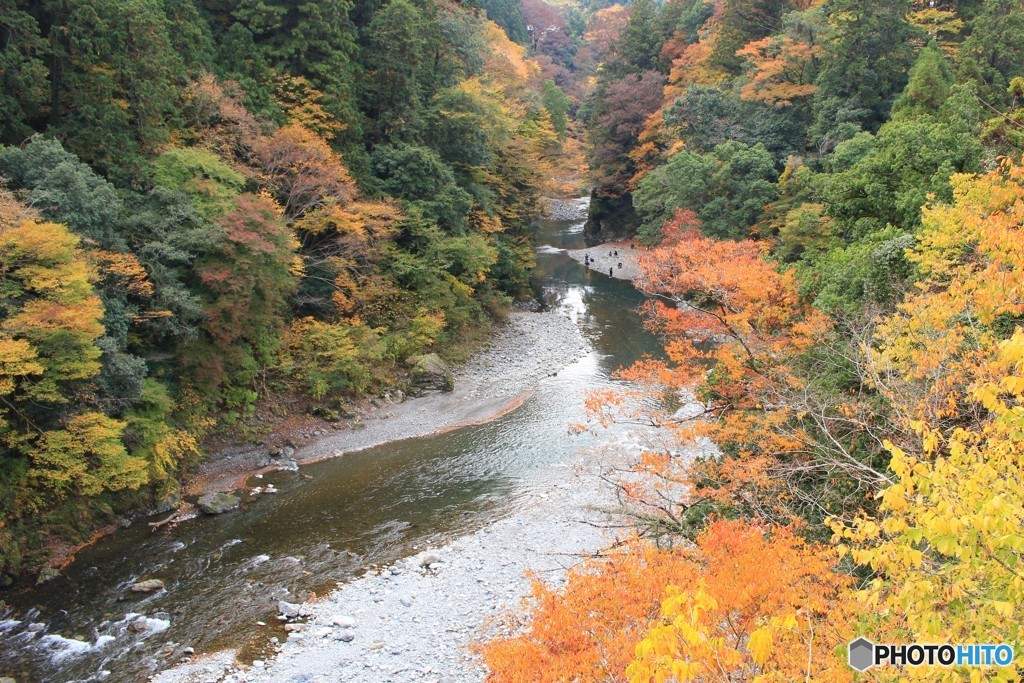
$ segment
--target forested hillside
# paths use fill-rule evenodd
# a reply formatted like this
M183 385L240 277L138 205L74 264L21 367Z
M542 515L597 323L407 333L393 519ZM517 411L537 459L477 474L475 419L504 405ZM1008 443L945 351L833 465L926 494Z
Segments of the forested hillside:
M440 0L378 2L251 0L231 2L122 1L8 2L0 6L0 255L0 501L0 577L38 563L53 543L81 540L98 524L173 496L181 476L201 458L203 439L235 424L237 437L260 436L266 425L247 423L255 407L294 393L336 412L338 399L400 385L406 360L428 350L463 357L526 288L533 255L526 230L559 168L566 128L564 96L527 56L525 28L517 6L498 2L483 8Z
M613 36L578 111L589 132L593 198L589 231L596 236L632 236L651 247L640 257L638 286L652 296L645 310L647 324L664 338L667 361L648 360L619 372L635 388L591 394L592 429L614 421L652 425L673 435L677 448L646 452L619 482L636 537L574 570L564 590L536 583L533 616L484 649L494 680L854 681L845 645L860 634L880 643L1010 643L1019 653L1024 557L1024 380L1024 164L1024 9L1006 1L699 0L639 1L592 14ZM870 680L1019 680L1020 664L999 668L892 668L872 670Z

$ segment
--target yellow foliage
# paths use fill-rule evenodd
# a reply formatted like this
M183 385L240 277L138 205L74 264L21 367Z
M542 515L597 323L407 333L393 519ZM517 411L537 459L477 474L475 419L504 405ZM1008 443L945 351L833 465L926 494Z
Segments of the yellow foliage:
M1024 328L1024 218L1024 168L1006 160L999 169L984 175L954 177L955 202L926 208L919 246L908 254L924 274L920 287L879 330L878 348L873 357L880 388L904 411L905 425L919 436L914 446L887 444L896 481L882 493L879 514L846 524L834 520L833 528L854 560L873 569L875 578L861 594L864 629L878 640L980 643L1007 642L1020 651L1022 640L1016 609L1024 603L1024 497ZM966 671L920 667L903 670L902 678L951 681L966 678ZM1020 666L984 672L987 680L1019 680Z
M88 412L70 418L65 429L47 431L40 438L36 446L29 453L33 463L29 475L37 478L42 488L61 496L73 493L90 496L104 492L138 488L148 481L146 460L128 455L121 438L125 423L98 413Z

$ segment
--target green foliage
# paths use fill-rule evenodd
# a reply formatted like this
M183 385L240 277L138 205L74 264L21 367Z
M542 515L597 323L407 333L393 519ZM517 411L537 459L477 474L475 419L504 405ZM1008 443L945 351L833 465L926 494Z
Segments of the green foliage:
M510 39L521 44L526 44L529 38L526 25L519 4L516 0L473 0L472 5L484 10L488 18L502 28Z
M195 370L183 378L208 396L215 397L222 387L227 387L227 402L234 408L244 408L257 398L253 388L256 378L270 365L276 352L289 297L295 289L295 239L281 218L280 209L271 199L242 193L231 204L231 209L216 220L219 238L211 251L201 256L195 266L205 313L203 324L204 337L186 346L185 363Z
M116 3L75 0L65 3L51 3L52 60L57 66L50 75L52 96L49 111L52 127L78 156L119 184L131 184L142 174L142 157L170 140L172 131L180 127L178 118L180 89L186 82L185 67L170 38L171 26L161 0L128 0Z
M551 116L552 124L556 132L560 136L564 137L567 131L569 102L568 98L562 90L553 81L549 79L544 82L542 89L542 101L545 108Z
M833 223L824 216L824 205L812 203L802 203L786 213L782 224L779 229L775 255L785 263L808 258L815 254L825 252L840 245L838 238L833 233Z
M819 190L829 215L836 219L843 233L854 238L883 229L888 223L910 231L919 225L921 208L931 196L946 202L953 197L949 179L953 173L973 171L979 169L982 147L963 125L937 122L926 119L907 120L899 119L885 124L873 140L865 134L838 145L835 156L845 170L819 177Z
M674 27L687 43L695 43L698 39L698 32L714 14L714 3L701 0L695 0L689 3L673 3L684 9L679 14Z
M428 142L446 164L471 175L473 167L486 167L494 162L491 134L495 127L495 120L500 114L494 110L493 105L478 94L461 89L446 89L437 94L434 110L431 114ZM379 165L385 151L376 157Z
M219 69L224 75L239 79L245 87L250 101L258 110L269 113L276 109L272 96L275 73L281 71L306 78L325 96L325 107L330 116L345 127L346 145L354 144L359 132L359 116L352 105L355 92L356 29L349 17L354 5L348 0L330 0L291 2L284 0L243 0L233 5L214 25L221 35Z
M726 92L717 87L694 86L665 109L665 124L679 130L691 149L706 152L725 142L737 141L751 146L760 143L770 151L776 160L781 161L791 154L802 151L806 132L801 112L794 108L770 106L755 102L744 101L734 94Z
M963 76L976 82L979 87L979 94L992 104L998 105L1007 103L1007 89L1012 78L1024 74L1024 47L1020 38L1024 35L1024 13L1018 5L1010 0L988 0L981 5L980 11L972 22L970 35L960 48L958 67Z
M48 44L41 34L37 21L31 14L18 8L12 3L5 3L0 9L0 143L18 143L33 133L32 124L37 121L46 106L49 94L47 85L49 72L45 60Z
M694 210L702 221L701 231L710 236L738 239L747 236L751 227L760 219L765 207L778 196L775 181L777 176L771 156L763 145L748 146L738 142L726 142L707 154L684 150L672 156L666 164L654 170L642 180L633 196L634 205L644 220L638 234L649 239L657 238L663 223L681 208Z
M53 138L35 138L23 147L0 150L0 173L12 182L13 186L24 190L26 200L47 218L65 224L80 236L94 241L103 248L119 248L124 245L116 230L122 208L122 202L113 186L98 175L72 153L65 150L59 141Z
M146 461L150 482L158 486L157 495L165 493L164 489L175 487L174 475L186 470L197 463L201 455L198 445L193 435L174 426L173 416L175 403L165 385L148 378L144 383L139 400L135 401L132 410L124 415L125 427L121 437L132 455Z
M472 197L459 186L451 169L434 150L427 147L399 144L379 146L375 149L371 159L374 174L380 179L380 189L387 194L407 200L448 231L454 233L464 232L466 225L466 217L472 205Z
M833 0L828 4L830 31L825 44L826 52L817 81L818 88L814 105L816 120L811 133L819 146L827 150L861 130L876 131L888 114L893 100L904 87L913 59L911 40L916 31L906 20L907 0L882 0L869 5L857 0Z
M418 7L407 0L392 0L375 15L366 33L368 42L363 56L367 72L361 88L363 104L368 119L372 122L374 136L379 142L397 137L407 139L418 132L423 105L423 99L426 94L421 74L428 66L427 23Z
M154 172L154 180L159 186L182 191L190 196L201 215L207 218L215 218L230 209L232 199L239 194L245 183L244 177L215 155L200 148L171 148L158 156L153 162Z
M660 57L660 51L666 37L659 21L659 8L655 0L636 0L630 7L630 19L622 33L613 63L606 65L608 72L620 77L628 73L640 73L646 71L660 71L662 67Z
M269 388L323 395L375 390L391 381L400 360L429 350L448 355L506 311L510 296L527 294L533 253L528 234L542 184L555 175L551 162L568 130L569 98L519 47L475 9L454 3L413 0L239 0L232 3L70 0L0 6L0 143L19 146L0 148L0 393L0 500L11 523L0 527L0 572L37 560L46 536L77 541L115 508L167 495L200 456L200 439L212 425L244 418ZM487 0L480 5L522 43L528 40L518 2Z
M134 195L129 199L128 209L119 229L144 264L153 286L152 307L167 314L146 317L137 322L141 337L153 346L164 347L195 337L198 333L198 325L203 316L202 305L198 293L193 286L192 265L199 256L213 249L216 241L216 231L213 225L205 220L185 193L158 186L145 195Z
M952 72L937 45L932 40L920 53L910 73L908 82L902 94L893 105L892 119L904 119L938 114L948 97L954 81Z
M855 316L866 307L889 308L901 298L907 282L914 272L912 265L905 259L905 251L915 245L914 237L893 228L889 228L869 235L846 246L810 255L801 268L801 278L805 295L813 299L816 306L829 313Z

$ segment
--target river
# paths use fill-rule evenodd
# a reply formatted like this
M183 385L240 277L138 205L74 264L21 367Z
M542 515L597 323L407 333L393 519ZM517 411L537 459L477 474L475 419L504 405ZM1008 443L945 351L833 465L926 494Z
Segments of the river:
M582 398L586 391L616 383L611 374L644 354L659 354L658 340L643 330L637 310L643 299L629 283L587 270L559 249L584 247L583 222L543 220L537 224L536 292L547 308L567 310L589 340L594 351L555 376L544 380L521 407L487 424L389 444L302 467L300 473L282 472L265 476L261 484L274 483L281 493L259 497L240 512L189 521L168 532L149 533L143 519L82 551L61 577L41 587L12 590L1 596L12 608L0 620L0 674L22 681L137 681L169 665L185 644L203 652L228 647L257 648L277 633L276 600L299 600L312 591L320 593L366 570L473 531L515 509L518 498L528 493L533 472L571 461L595 436L569 436L566 425L582 420ZM142 597L127 590L133 581L151 577L164 579L167 590ZM149 629L137 634L128 627L142 617Z

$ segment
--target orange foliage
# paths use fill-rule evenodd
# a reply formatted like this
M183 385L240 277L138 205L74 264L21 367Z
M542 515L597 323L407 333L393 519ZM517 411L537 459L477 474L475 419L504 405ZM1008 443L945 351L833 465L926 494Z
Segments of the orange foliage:
M298 124L290 124L279 129L270 137L260 139L253 147L258 158L262 178L284 208L288 217L299 218L311 211L331 203L348 201L356 195L355 184L339 155L333 151L323 139L310 130Z
M748 44L736 53L749 59L752 79L741 88L741 99L758 101L773 105L791 105L794 100L810 96L816 89L810 67L814 59L823 53L823 48L792 40L791 38L771 36Z
M850 680L848 671L833 650L847 639L853 614L847 595L850 578L832 572L836 557L830 550L805 543L786 528L766 530L747 522L717 521L697 538L695 548L666 550L637 539L616 550L605 560L590 562L570 572L566 587L559 592L536 580L534 587L535 605L529 630L490 642L482 650L493 682L630 681L666 680L661 672L673 670L673 662L684 662L699 674L682 680L744 680L767 673L772 681L802 679L839 682ZM703 605L699 610L678 609L695 601Z
M120 287L132 295L143 297L153 296L153 286L143 265L134 254L113 252L104 250L94 250L90 255L94 260L104 280L109 279L116 279Z
M631 683L668 680L689 681L721 681L754 680L764 683L800 680L839 683L853 679L840 651L847 642L855 613L850 577L833 571L838 555L828 548L807 544L788 528L763 529L746 521L715 521L698 537L692 565L668 589L659 620L652 623L646 638L636 648L636 658L626 672Z
M311 214L294 225L307 239L306 250L308 265L313 266L327 265L336 274L332 298L339 312L348 315L360 312L380 313L396 295L393 285L380 273L379 262L383 258L385 246L393 237L403 216L398 207L392 203L357 200L345 206L332 205Z
M611 551L607 559L585 563L570 572L566 588L559 592L538 579L533 582L534 607L527 632L495 640L483 646L483 656L490 670L488 680L496 683L624 680L625 669L633 658L636 643L642 638L647 621L656 615L660 599L668 586L676 582L692 561L689 554L678 550L665 550L636 540L629 546ZM511 615L510 630L517 631L522 624Z
M679 47L679 54L673 58L669 78L669 86L666 90L667 99L671 100L680 95L691 85L713 85L722 80L723 74L711 68L709 64L713 49L713 42L702 40L696 43L688 44L682 43ZM667 44L665 50L671 47Z
M775 506L785 506L784 482L772 473L785 461L800 463L812 440L802 429L790 395L801 393L803 382L790 366L792 357L823 339L829 328L826 318L800 301L793 272L781 273L761 257L765 247L751 241L720 241L704 237L695 226L700 223L691 211L681 210L665 225L663 245L639 256L641 275L636 284L645 292L673 302L671 306L653 298L645 307L649 326L664 336L667 361L647 359L619 373L636 388L615 399L607 392L592 395L587 402L591 415L606 423L622 417L658 424L671 430L680 444L704 438L729 449L735 457L694 461L665 454L648 454L637 467L645 476L625 487L640 506L649 505L672 518L702 499L742 501L768 516ZM666 498L677 502L666 509Z
M526 93L527 84L533 81L539 88L540 69L536 62L526 59L524 47L510 40L502 29L491 21L486 21L483 36L489 48L484 52L484 70L489 82L497 87L504 96L512 98Z
M680 126L667 126L664 119L664 109L661 108L646 118L643 129L638 136L636 146L629 151L629 156L636 166L637 170L629 182L629 189L635 189L643 177L659 163L684 148L683 133Z

